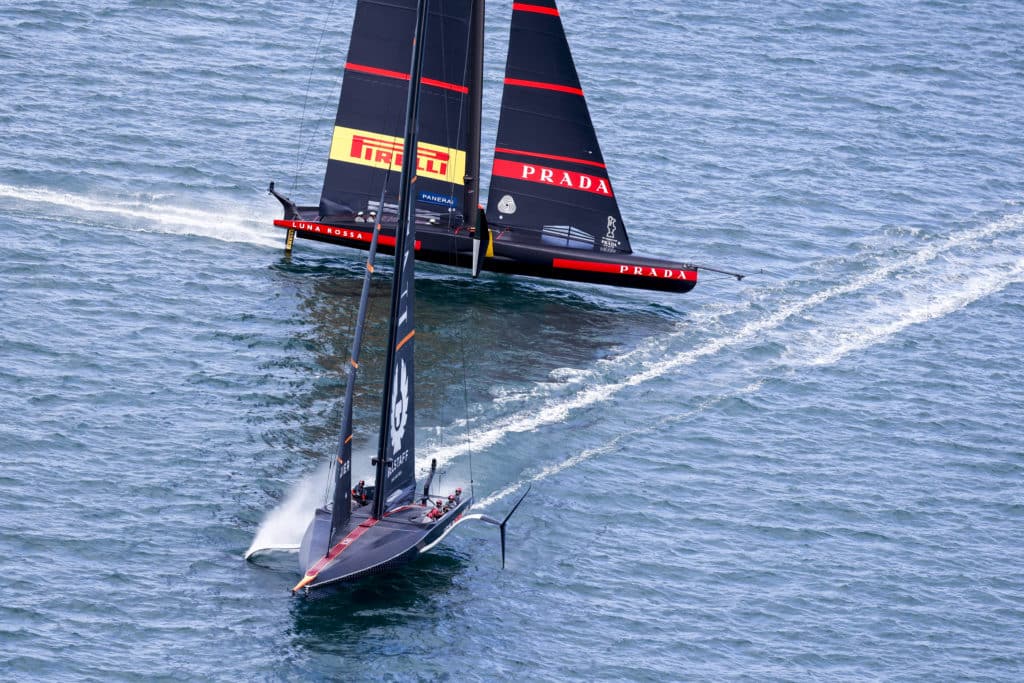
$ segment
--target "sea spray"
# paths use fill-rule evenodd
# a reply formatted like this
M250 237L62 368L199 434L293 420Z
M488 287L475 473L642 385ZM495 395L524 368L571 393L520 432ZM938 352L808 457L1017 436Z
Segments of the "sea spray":
M329 466L325 464L298 482L286 495L283 501L266 515L256 533L250 546L244 556L248 558L256 553L269 550L296 551L317 507L323 504L326 482L329 472Z

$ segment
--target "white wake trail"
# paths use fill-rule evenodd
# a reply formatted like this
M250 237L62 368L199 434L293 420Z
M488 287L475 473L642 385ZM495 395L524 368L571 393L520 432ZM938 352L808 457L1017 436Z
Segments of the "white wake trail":
M794 350L764 369L761 379L712 400L687 412L666 418L674 423L700 412L712 403L758 391L768 373L781 366L822 366L835 364L847 355L882 342L908 327L946 316L1024 280L1024 256L1012 253L999 255L988 253L981 258L982 266L955 261L934 270L975 271L964 279L956 280L953 288L943 273L923 274L929 284L938 283L942 291L925 290L920 295L891 302L885 299L865 316L879 321L870 325L863 325L864 315L851 318L843 316L839 325L802 337ZM845 284L835 286L779 308L775 313L747 323L734 333L714 339L695 349L651 365L621 382L589 387L568 400L547 406L536 416L513 416L504 425L480 431L488 445L493 445L508 431L523 431L563 419L571 410L609 399L623 388L649 381L730 346L751 340L780 327L783 323L807 310L841 296L859 292L888 280L895 273L927 264L959 247L980 247L983 240L1024 229L1024 215L1015 215L932 244L908 257L877 268ZM541 481L597 456L614 451L621 441L666 426L660 422L619 437L599 447L583 451L552 465L481 500L479 506L486 507L519 491L527 484ZM822 337L830 340L828 351L820 354ZM454 458L459 448L454 447L443 455ZM1011 245L1016 252L1019 241ZM483 448L478 441L473 448Z
M758 380L738 390L705 401L685 413L665 417L652 424L631 432L620 434L607 443L600 446L583 451L555 464L549 465L527 478L513 483L481 500L477 505L484 508L502 500L519 491L526 485L542 481L596 457L613 452L619 448L619 444L628 439L633 439L642 434L658 431L673 423L678 422L700 413L723 400L754 393L761 388L764 380Z
M0 198L60 207L71 212L98 214L141 222L133 228L142 232L159 232L211 238L223 241L245 243L271 247L280 246L281 242L271 225L274 216L268 208L238 205L232 202L216 202L202 209L162 203L172 201L169 197L161 199L161 204L151 200L99 199L88 195L54 191L45 188L21 187L0 184Z
M995 294L1013 284L1024 281L1024 259L1020 259L1008 270L988 273L972 277L958 285L957 291L918 302L904 302L903 310L899 310L898 304L878 312L883 314L887 312L897 314L894 319L839 332L834 335L831 349L806 361L806 365L815 366L832 365L848 354L865 349L882 342L909 327L952 314L979 300Z
M629 373L623 380L588 385L568 398L552 400L531 412L512 414L485 427L467 432L460 443L440 448L432 453L440 465L473 450L484 450L498 443L509 434L533 431L540 427L561 422L574 411L613 399L621 390L649 382L728 348L744 344L780 327L792 318L831 300L878 285L898 272L918 267L960 247L973 245L1011 230L1020 229L1024 223L1024 215L1015 215L992 223L977 227L927 245L910 255L874 269L848 282L828 288L803 299L784 304L771 314L746 323L737 330L723 334L694 349L680 353L659 362L641 363L641 370L634 373L636 356L647 357L649 350L631 352L608 362L622 366L617 371ZM693 321L682 324L675 336L681 337L691 332ZM661 345L666 340L663 336L656 341Z

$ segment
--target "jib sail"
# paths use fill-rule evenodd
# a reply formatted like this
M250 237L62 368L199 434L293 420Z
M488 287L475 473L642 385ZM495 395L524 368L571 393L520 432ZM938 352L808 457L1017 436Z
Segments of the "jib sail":
M358 0L320 204L320 217L371 222L370 215L380 212L386 223L393 221L397 211L393 198L398 194L399 170L402 166L404 115L416 13L416 0ZM432 0L427 20L419 127L420 139L417 161L418 180L414 200L419 220L435 220L440 224L462 225L463 189L469 136L468 111L469 74L468 59L470 0ZM378 205L383 183L389 184L383 212Z
M501 112L486 217L492 226L534 236L540 243L612 253L632 253L557 8L555 0L533 0L529 2L514 2Z

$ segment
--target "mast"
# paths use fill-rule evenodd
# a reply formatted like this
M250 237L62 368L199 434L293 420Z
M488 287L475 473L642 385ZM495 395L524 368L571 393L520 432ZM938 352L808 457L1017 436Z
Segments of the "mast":
M361 294L347 375L342 427L334 469L334 489L330 532L328 536L328 549L334 545L337 532L345 526L351 515L350 491L351 487L351 443L353 436L353 410L354 390L368 303L371 278L374 271L374 263L377 249L383 211L378 212L371 240ZM380 206L383 207L386 187L386 182L381 192Z
M469 131L465 181L464 186L464 218L467 225L473 226L477 224L479 197L483 70L484 24L484 0L472 0L472 12L470 26L469 110Z
M463 205L466 225L473 226L472 259L472 277L478 277L482 265L481 255L484 240L489 239L486 228L486 219L479 208L480 157L484 50L485 0L473 0L470 27L470 99L467 173L464 185L465 192Z
M415 492L414 463L414 431L412 391L413 363L413 313L414 293L415 205L411 189L416 180L419 100L428 0L418 0L406 109L395 254L390 313L390 325L385 366L386 370L378 450L374 463L376 470L373 517L379 519L385 514L389 497L394 493L395 484L402 484L412 475L411 497Z

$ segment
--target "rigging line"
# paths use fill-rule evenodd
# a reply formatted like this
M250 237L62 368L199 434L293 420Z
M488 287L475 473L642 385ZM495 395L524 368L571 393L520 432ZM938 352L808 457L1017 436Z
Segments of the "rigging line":
M457 335L460 347L460 354L463 360L462 365L463 409L464 415L464 424L469 426L468 374L467 367L468 363L467 359L465 339L465 325L459 327L459 331ZM466 451L468 455L470 475L470 492L471 496L475 495L473 465L473 459L472 436L469 429L464 429L464 437L466 441ZM469 311L468 306L464 310Z
M306 110L313 73L319 53L320 47L328 25L336 0L332 0L326 12L323 26L315 48L314 56L309 71L303 103L298 139L297 140L296 163L294 176L291 189L294 192L298 184L298 178L302 162L304 161L305 155L302 151L302 139ZM307 144L307 153L311 143Z

